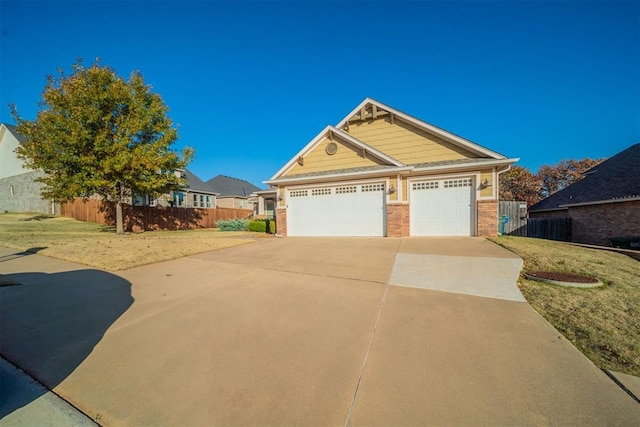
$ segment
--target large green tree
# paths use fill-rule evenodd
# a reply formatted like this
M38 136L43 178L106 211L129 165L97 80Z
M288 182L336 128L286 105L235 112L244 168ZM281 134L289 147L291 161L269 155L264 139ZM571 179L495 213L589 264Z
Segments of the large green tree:
M43 170L46 174L40 181L45 185L41 197L63 202L79 197L86 199L95 194L116 204L116 227L118 233L123 233L122 204L128 202L134 194L157 195L182 187L185 183L174 171L184 168L193 157L193 149L185 148L181 153L170 148L177 138L177 131L168 115L168 109L160 96L151 90L151 86L146 84L140 72L133 72L128 80L123 79L111 68L102 66L99 61L86 68L79 59L72 67L72 74L66 75L63 70L58 70L58 75L48 77L36 119L31 121L20 117L15 106L11 106L12 114L17 123L17 130L25 139L16 151L30 168Z

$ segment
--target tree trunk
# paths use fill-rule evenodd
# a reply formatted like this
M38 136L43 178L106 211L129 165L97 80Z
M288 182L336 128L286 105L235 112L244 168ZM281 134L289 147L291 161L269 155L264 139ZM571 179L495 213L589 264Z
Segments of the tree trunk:
M121 202L122 201L118 201L116 205L116 233L119 234L124 234L122 205Z

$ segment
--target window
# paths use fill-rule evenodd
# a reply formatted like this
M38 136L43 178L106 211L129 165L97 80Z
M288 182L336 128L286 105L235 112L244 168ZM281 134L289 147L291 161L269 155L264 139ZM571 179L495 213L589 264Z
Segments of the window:
M384 191L384 184L369 184L367 185L362 185L361 190L363 192L369 192Z
M312 196L325 195L330 195L331 193L331 189L329 188L321 188L319 189L313 189L312 192Z
M200 204L198 205L202 208L206 207L205 206L205 202L204 200L205 196L204 195L200 195L199 198Z
M10 195L13 196L15 195L14 190L14 186L12 185L10 185Z
M197 194L193 194L193 205L194 207L198 207L199 206L198 201L198 196Z
M185 204L185 193L181 192L174 192L174 200L175 206L184 206Z
M211 196L208 196L207 194L206 199L206 206L207 208L211 208Z
M151 206L156 206L156 199L155 199L151 196L148 195L147 197L148 199L148 205Z
M342 187L337 187L336 190L336 194L341 194L356 193L357 186L344 186Z
M468 178L464 179L460 179L448 180L444 181L444 188L452 188L465 187L469 187L473 184L470 182L472 182L471 178Z
M291 191L290 192L290 197L303 197L307 196L308 192L308 190L293 190Z
M421 190L438 189L439 185L438 181L429 181L425 182L421 182L413 183L412 185L412 189L415 190Z

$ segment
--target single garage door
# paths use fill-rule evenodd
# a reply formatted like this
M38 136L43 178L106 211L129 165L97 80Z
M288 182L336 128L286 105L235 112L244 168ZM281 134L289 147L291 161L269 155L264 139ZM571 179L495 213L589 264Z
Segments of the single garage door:
M473 223L473 205L474 199L473 182L472 178L455 178L451 179L429 180L412 182L410 190L410 235L415 236L471 236L474 230Z
M384 183L362 184L332 186L304 189L291 189L287 191L287 235L292 236L385 236L385 188Z

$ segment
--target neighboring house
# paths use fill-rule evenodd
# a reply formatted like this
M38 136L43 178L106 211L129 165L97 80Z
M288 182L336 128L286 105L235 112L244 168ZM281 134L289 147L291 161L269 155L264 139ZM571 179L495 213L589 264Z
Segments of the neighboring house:
M205 182L209 187L218 194L216 201L216 207L223 208L250 209L254 209L258 199L252 196L253 193L262 189L244 180L223 175L219 175Z
M0 212L35 212L49 214L56 213L56 205L50 200L44 200L40 197L43 185L35 180L43 176L44 172L27 168L22 160L17 157L15 150L22 141L22 136L16 132L15 126L1 123L0 128Z
M182 189L153 198L147 195L136 195L133 201L133 205L138 206L180 207L197 208L216 208L216 198L217 194L208 184L204 182L193 173L187 169L174 172L187 180L187 184Z
M252 199L255 200L254 205L254 213L257 218L275 218L277 201L277 188L270 188L270 189L258 191L254 192L251 196Z
M540 218L571 218L571 240L575 242L611 246L610 239L617 237L640 236L640 142L617 154L586 172L583 179L546 198L529 208L529 217L533 219Z
M293 236L493 236L497 234L498 212L498 174L506 171L519 159L511 159L372 99L367 98L334 127L327 126L266 183L276 188L278 205L276 211L279 234Z

